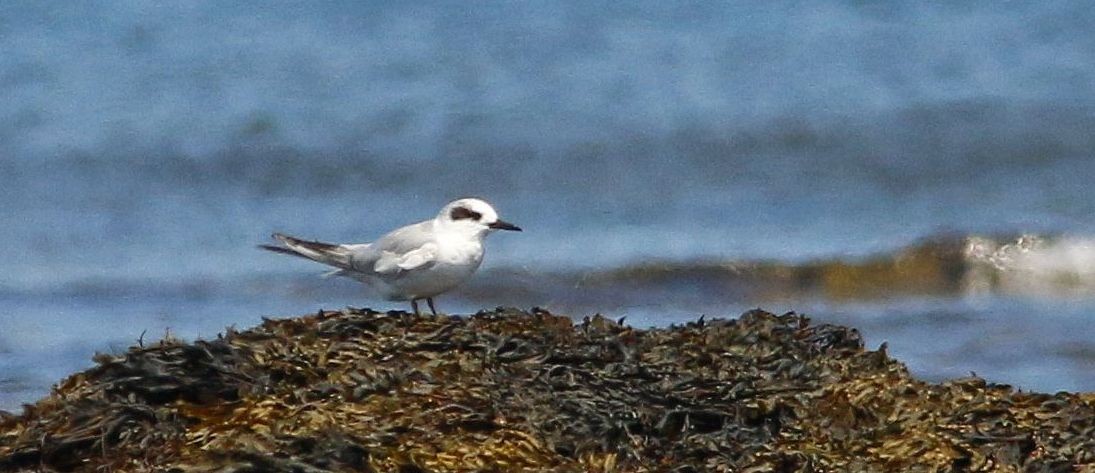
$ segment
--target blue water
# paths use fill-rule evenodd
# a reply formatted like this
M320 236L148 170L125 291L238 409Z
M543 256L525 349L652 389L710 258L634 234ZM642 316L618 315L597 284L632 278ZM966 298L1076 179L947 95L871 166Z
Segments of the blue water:
M890 252L932 234L1027 233L1095 236L1095 75L1095 13L1085 1L1055 1L1021 5L985 1L943 5L829 0L796 5L638 2L468 3L437 1L391 6L354 2L190 2L177 4L42 1L0 3L0 262L0 410L35 400L65 374L88 365L92 352L121 350L146 330L149 335L212 336L226 325L250 326L264 315L292 315L345 305L388 306L361 294L348 281L311 281L319 268L253 250L273 230L332 241L366 241L397 225L427 218L452 197L482 195L526 232L492 236L484 270L518 271L530 288L545 274L581 274L651 261L776 261L791 265L821 258L853 261L865 255ZM552 306L578 314L609 310L646 324L664 325L706 312L729 315L757 305L810 312L820 320L854 324L928 378L939 379L973 372L1036 390L1095 390L1089 371L1095 290L1059 294L989 294L977 303L950 295L889 300L760 299L677 283L603 301L581 296L575 287L489 297L489 277L474 295L455 293L444 309L465 312L502 303Z

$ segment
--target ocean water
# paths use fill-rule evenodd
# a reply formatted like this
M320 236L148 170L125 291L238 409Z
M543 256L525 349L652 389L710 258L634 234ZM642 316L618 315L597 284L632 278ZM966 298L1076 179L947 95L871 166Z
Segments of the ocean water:
M255 250L273 230L327 241L367 241L398 225L431 217L449 199L470 195L484 197L526 232L491 236L481 277L439 301L444 312L465 313L496 305L541 306L580 317L599 311L639 326L672 324L700 316L734 316L751 307L805 312L820 322L851 324L928 380L976 374L1036 391L1095 389L1095 185L1095 12L1084 2L922 4L831 0L797 4L618 2L493 3L429 1L407 5L283 2L7 2L0 5L0 330L0 409L13 410L44 395L64 375L88 366L95 351L120 351L143 336L211 337L228 325L247 327L267 316L289 316L346 305L391 308L346 281L318 280L321 267Z

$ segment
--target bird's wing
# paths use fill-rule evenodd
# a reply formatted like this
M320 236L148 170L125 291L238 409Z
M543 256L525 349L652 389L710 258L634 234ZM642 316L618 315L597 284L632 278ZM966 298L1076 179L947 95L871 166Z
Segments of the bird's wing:
M426 268L430 266L436 261L437 253L437 248L435 244L430 243L420 248L403 254L385 252L380 259L374 264L374 271L379 274L386 275L396 275L400 273Z
M437 245L432 233L433 221L426 221L400 228L384 236L361 250L353 251L352 264L354 269L361 272L378 274L384 276L394 276L406 271L430 267L437 259Z

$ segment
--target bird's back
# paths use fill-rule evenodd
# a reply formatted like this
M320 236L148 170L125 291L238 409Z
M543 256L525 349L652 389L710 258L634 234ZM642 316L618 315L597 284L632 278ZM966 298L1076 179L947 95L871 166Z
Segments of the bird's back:
M430 243L436 243L434 235L434 224L433 220L429 220L401 227L386 234L370 244L370 248L378 251L403 254L416 250Z

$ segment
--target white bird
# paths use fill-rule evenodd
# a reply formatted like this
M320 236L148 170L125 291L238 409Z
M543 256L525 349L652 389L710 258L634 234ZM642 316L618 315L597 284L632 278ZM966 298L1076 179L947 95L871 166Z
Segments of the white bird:
M377 295L392 301L410 301L415 314L419 314L417 301L425 299L431 311L436 315L433 297L452 289L468 280L481 264L484 253L483 241L488 234L496 230L522 231L517 226L499 219L496 211L486 202L479 199L467 198L454 201L444 206L435 218L396 229L371 243L353 244L336 244L303 240L278 233L271 235L286 246L259 245L262 249L306 258L337 268L327 275L349 277L362 282Z

